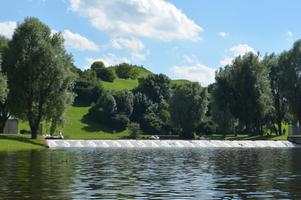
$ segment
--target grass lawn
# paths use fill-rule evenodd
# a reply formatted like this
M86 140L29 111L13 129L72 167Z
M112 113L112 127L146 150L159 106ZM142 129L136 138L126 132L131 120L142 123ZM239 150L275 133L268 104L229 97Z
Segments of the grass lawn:
M288 134L287 136L287 132L286 134L281 136L273 135L254 136L250 136L246 134L239 134L235 137L234 133L233 135L229 134L225 136L221 134L214 134L205 136L206 139L210 139L223 140L223 139L228 140L287 140Z
M123 131L121 132L113 133L105 127L91 121L84 119L84 116L87 114L90 107L77 107L73 106L67 109L67 120L65 125L63 129L63 134L65 138L74 139L118 139L123 138L129 135L128 130Z
M134 88L138 85L138 81L136 78L135 80L131 79L122 79L116 78L113 83L109 82L101 81L102 84L105 89L109 90L113 90L117 91L126 89L129 90L133 89Z
M66 139L123 139L129 137L129 131L127 130L120 132L112 133L112 131L105 127L89 120L84 117L87 114L90 107L88 106L78 107L80 106L72 106L67 109L67 117L65 125L62 131ZM206 139L217 139L224 140L222 139L231 140L287 140L287 132L286 130L286 135L280 136L273 135L267 136L269 135L259 136L249 136L245 134L240 134L236 136L229 134L225 136L221 134L214 134L205 136ZM1 144L5 142L1 139L9 139L12 143L20 142L17 144L22 144L18 139L24 142L26 140L30 140L30 135L19 135L19 137L13 134L12 138L7 138L7 137L12 135L5 135L0 137L0 150L5 147ZM30 129L27 122L19 122L19 130L25 129L29 131ZM150 137L150 134L143 134L144 138ZM288 130L287 124L283 126L287 130ZM43 141L41 139L36 141L39 143ZM28 147L28 143L25 147L26 148ZM5 136L6 138L2 138ZM13 145L10 146L13 147Z
M24 135L4 134L0 134L0 152L11 151L30 150L36 149L40 149L47 148L45 141L41 136L37 137L39 138L35 140L30 139L30 135Z
M171 80L172 85L181 85L186 84L191 82L188 80L182 79L178 79L176 80Z

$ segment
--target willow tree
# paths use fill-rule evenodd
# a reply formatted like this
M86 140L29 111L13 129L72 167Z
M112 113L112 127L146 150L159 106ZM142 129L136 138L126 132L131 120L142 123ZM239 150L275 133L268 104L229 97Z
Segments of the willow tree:
M7 79L6 73L5 60L7 54L8 44L9 40L3 36L0 35L0 65L1 69L0 78L0 133L3 133L6 122L9 118L11 114L11 112L9 112L8 100L10 95L9 96L8 90Z
M283 82L284 90L284 95L285 97L288 101L289 106L294 116L298 121L300 126L301 120L301 66L301 40L297 40L294 44L292 48L288 51L281 54L279 60L279 65L281 66L283 75L281 77L281 81Z
M7 88L7 80L5 75L1 72L0 75L0 102L2 102L6 99L8 91ZM1 53L0 56L0 69L1 71L2 58Z
M207 112L208 98L207 90L203 88L197 83L189 83L182 85L176 86L173 92L172 96L170 100L170 107L171 119L174 126L180 130L180 137L184 139L190 139L194 138L194 133L197 127L200 123Z
M28 120L30 126L32 139L36 138L42 121L51 122L52 132L61 121L62 116L67 105L71 103L73 99L72 86L73 88L73 75L71 71L72 63L71 56L66 53L63 39L60 33L52 34L50 28L36 18L26 18L24 22L18 25L9 44L10 54L11 55L9 72L11 78L10 91L15 98L13 100L14 105L13 110L19 118Z

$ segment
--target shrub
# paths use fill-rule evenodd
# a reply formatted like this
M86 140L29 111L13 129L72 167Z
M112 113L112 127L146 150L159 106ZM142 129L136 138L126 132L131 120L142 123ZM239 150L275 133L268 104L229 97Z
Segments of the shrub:
M141 137L141 132L140 125L137 123L131 122L133 123L130 123L128 127L130 135L131 138L138 139Z
M100 61L98 61L94 62L91 66L91 70L93 70L96 74L97 77L104 81L111 82L113 82L115 78L115 76L112 70L108 68L105 67L104 63Z
M137 71L133 67L133 66L126 63L123 63L116 66L116 73L118 77L123 79L127 79L131 78L132 79L136 79L138 75Z
M110 128L111 128L117 131L121 131L126 129L129 123L129 119L126 115L122 114L118 114L114 115L111 119L109 124Z

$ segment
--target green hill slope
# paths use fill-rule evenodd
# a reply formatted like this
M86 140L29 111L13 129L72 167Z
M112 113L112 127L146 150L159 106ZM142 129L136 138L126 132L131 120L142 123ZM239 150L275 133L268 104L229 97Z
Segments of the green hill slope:
M116 78L113 83L109 82L101 81L102 84L105 89L109 90L113 90L117 91L126 89L129 90L130 90L134 88L138 85L138 78L140 77L146 77L151 74L153 74L152 72L147 69L143 67L133 67L137 72L138 73L138 77L137 79L122 79L118 78L115 71L115 67L108 67L112 69L114 74L115 74ZM189 80L179 79L177 80L173 80L170 82L174 85L178 85L187 83L191 82Z
M65 137L65 138L80 139L102 139L109 138L114 139L123 138L129 134L127 130L118 133L114 133L110 132L107 128L99 124L98 124L86 119L85 115L87 114L90 107L89 106L83 107L72 106L67 109L66 118L66 122L64 127L62 131Z
M117 76L115 71L115 67L108 67L111 68L116 77L116 78L113 83L109 82L101 81L102 84L105 89L110 90L117 90L115 91L126 89L130 90L134 88L138 85L138 78L140 77L145 77L152 73L152 72L143 67L133 67L136 72L137 72L138 76L139 77L136 79L121 79Z

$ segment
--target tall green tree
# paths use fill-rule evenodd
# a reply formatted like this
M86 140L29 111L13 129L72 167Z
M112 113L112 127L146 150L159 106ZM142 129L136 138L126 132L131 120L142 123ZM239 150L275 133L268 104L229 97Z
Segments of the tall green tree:
M1 64L0 85L1 90L0 93L1 98L0 105L0 133L3 133L5 125L7 121L12 114L11 110L10 112L10 107L9 100L12 98L9 92L8 80L6 80L10 77L7 77L7 68L8 68L7 64L8 50L8 46L9 40L5 37L0 35L0 48Z
M245 131L249 134L256 134L263 133L264 120L270 112L272 108L272 101L270 84L268 74L268 70L259 60L259 56L252 53L247 54L236 58L231 66L229 79L230 85L233 90L230 108L234 116L238 118L240 123L245 126Z
M281 76L284 86L285 97L287 98L288 102L289 105L292 112L297 119L300 126L301 120L301 66L301 40L297 40L294 44L292 48L288 51L282 53L279 59L279 64L280 66L283 70L283 76Z
M139 116L139 120L135 119L140 123L142 129L146 132L153 133L161 133L165 132L165 127L169 126L170 116L168 110L168 102L170 97L171 91L171 86L170 79L166 75L160 74L151 74L144 78L140 78L138 86L134 89L134 93L139 94L143 94L145 99L148 101L142 101L145 103L150 102L150 104L141 114L141 111L138 112L136 109L140 109L141 104L140 105L134 104L134 110L133 114L134 118ZM135 101L135 103L142 103L139 101Z
M171 93L171 84L170 80L166 75L162 74L151 74L144 78L140 78L139 81L137 88L135 88L135 92L139 92L144 94L154 103L160 103L163 101L168 101L170 97Z
M0 102L4 102L7 96L8 91L7 84L7 79L5 75L1 72L0 75ZM0 53L0 71L1 69L2 61L2 57Z
M204 116L207 110L208 100L207 91L201 87L198 83L191 83L187 84L176 86L173 92L172 96L170 100L170 106L171 120L173 124L176 128L180 129L181 131L180 137L184 139L190 139L194 138L194 133L196 128L200 123Z
M10 62L10 66L8 72L12 78L12 83L10 87L10 92L16 97L13 101L16 115L29 121L32 138L37 138L39 127L42 121L50 121L57 125L56 120L62 116L65 109L73 100L73 95L72 91L73 87L72 59L66 52L63 39L60 33L52 35L49 27L36 18L26 18L24 22L18 25L9 44L9 52L11 57Z
M126 115L128 117L130 117L133 111L134 97L133 93L131 91L125 90L120 90L122 91L118 91L113 95L115 100L117 104L117 111L118 113Z
M285 65L281 64L283 57L282 59L283 54L279 57L274 54L270 54L272 55L266 55L263 60L262 62L269 70L269 78L271 86L271 89L273 104L272 120L271 123L273 124L277 124L277 128L276 131L278 135L282 135L283 133L282 123L288 119L288 113L289 113L287 100L285 96L285 91L284 72ZM279 59L281 60L279 63Z
M233 97L234 89L231 87L229 79L230 80L231 73L230 66L226 66L224 69L220 69L220 70L216 75L215 80L216 80L214 84L212 86L212 90L210 94L211 96L210 107L211 105L210 113L213 119L216 123L218 127L217 127L219 132L226 134L235 130L236 120L231 111L231 104Z

